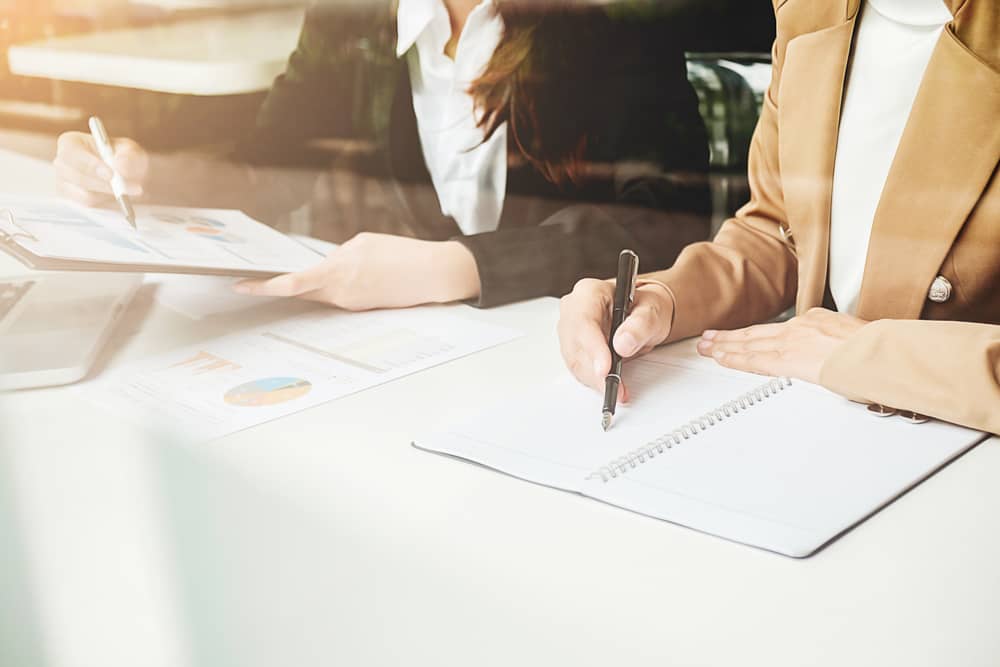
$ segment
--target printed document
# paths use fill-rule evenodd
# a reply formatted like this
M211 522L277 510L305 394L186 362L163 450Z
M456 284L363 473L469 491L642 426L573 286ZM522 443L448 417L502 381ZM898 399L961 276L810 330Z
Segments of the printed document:
M271 275L297 271L312 266L322 259L321 255L277 230L255 221L239 211L148 206L137 208L137 229L131 228L118 211L85 208L54 198L29 198L0 195L0 240L5 248L33 268L46 269L131 270L138 272L209 272L238 275Z
M332 310L307 313L249 331L218 338L135 363L77 388L85 397L123 418L129 418L197 440L213 439L306 409L518 338L520 333L461 315L461 306L353 313Z

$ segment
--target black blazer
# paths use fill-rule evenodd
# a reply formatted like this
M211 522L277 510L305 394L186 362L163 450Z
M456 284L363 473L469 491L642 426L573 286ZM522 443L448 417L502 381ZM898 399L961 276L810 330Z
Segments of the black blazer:
M668 267L685 245L707 237L711 207L707 183L708 143L694 92L687 79L681 36L674 33L669 16L655 13L646 2L558 11L544 17L536 30L538 88L533 100L540 119L539 141L547 141L546 127L587 135L584 159L589 168L578 182L555 185L520 155L510 131L507 192L499 227L493 232L463 236L453 219L443 216L422 155L405 59L395 57L396 21L393 6L386 4L373 9L313 8L307 15L299 45L262 106L256 134L239 151L240 158L258 164L316 167L327 171L327 190L334 190L353 175L370 182L354 189L356 196L376 200L383 214L375 217L365 206L344 206L342 197L313 205L314 223L336 241L364 229L396 231L428 239L461 241L474 254L482 284L479 305L488 306L544 295L564 295L579 278L613 276L619 251L627 247L638 251L644 271ZM331 140L348 149L330 152ZM374 198L369 183L378 183Z

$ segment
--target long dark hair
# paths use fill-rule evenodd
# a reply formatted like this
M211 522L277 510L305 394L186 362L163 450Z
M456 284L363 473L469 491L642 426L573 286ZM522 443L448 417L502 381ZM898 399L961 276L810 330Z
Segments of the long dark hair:
M567 63L560 57L566 30L554 33L550 28L560 21L579 14L581 10L571 8L565 1L539 0L496 0L497 9L504 23L504 33L485 70L470 86L468 91L480 116L478 123L484 132L484 141L492 137L505 121L516 151L551 182L558 185L580 181L589 138L580 122L573 121L578 110L559 102L567 102L564 75L580 63Z

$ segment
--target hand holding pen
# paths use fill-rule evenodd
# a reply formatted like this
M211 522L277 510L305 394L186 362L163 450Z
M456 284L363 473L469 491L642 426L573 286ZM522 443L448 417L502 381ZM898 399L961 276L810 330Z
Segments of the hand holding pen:
M100 156L104 163L111 171L111 184L112 192L120 207L124 216L132 227L136 229L136 222L134 209L126 191L125 181L115 166L115 158L114 149L110 138L101 120L96 116L90 118L89 123L90 130Z
M605 387L602 417L602 427L605 432L609 429L616 410L622 371L623 359L614 345L616 333L630 312L634 303L636 282L638 271L638 257L633 251L625 249L620 252L611 320L611 325L608 337L608 346L611 353L611 368L605 379Z
M109 145L113 147L111 166L107 164L100 154L97 140L91 132L67 132L60 136L57 145L57 154L54 162L59 190L62 195L82 205L96 207L108 205L115 194L112 185L115 173L121 176L124 187L123 193L135 204L135 198L144 194L150 168L151 157L144 148L131 139L119 138L109 139Z
M557 329L562 356L567 367L580 382L602 393L607 393L608 377L612 372L614 357L625 360L641 355L664 342L669 335L673 318L674 301L669 289L659 282L637 280L631 310L614 332L611 332L612 315L617 283L612 281L587 278L578 282L571 293L562 298ZM633 393L625 378L618 372L618 390L614 404L629 402Z

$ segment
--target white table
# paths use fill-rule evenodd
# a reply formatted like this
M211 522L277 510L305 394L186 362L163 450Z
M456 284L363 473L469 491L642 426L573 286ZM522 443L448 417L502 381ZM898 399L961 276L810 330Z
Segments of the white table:
M797 562L410 448L410 438L515 391L524 366L548 376L562 372L553 332L557 302L541 300L469 315L520 327L525 339L198 448L146 441L64 389L21 393L0 401L1 442L0 487L15 494L19 530L4 543L27 552L27 593L54 665L268 666L359 665L820 665L995 666L1000 655L1000 531L1000 439L983 444L814 557ZM263 311L195 324L146 301L133 310L111 365L220 333L275 314ZM19 614L19 637L30 636L30 614ZM14 173L10 159L0 159L0 174Z
M296 46L305 10L297 8L226 17L186 21L145 28L108 31L56 38L10 47L8 54L11 73L19 75L178 94L221 96L258 92L268 89L277 75L284 71L287 60Z

